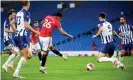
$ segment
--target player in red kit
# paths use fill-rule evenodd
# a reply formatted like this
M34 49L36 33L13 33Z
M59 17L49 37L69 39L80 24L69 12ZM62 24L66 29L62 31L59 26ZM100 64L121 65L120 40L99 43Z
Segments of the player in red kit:
M36 51L38 54L38 56L41 64L41 50L38 40L38 35L36 35L36 34L31 32L30 39L30 47L31 49ZM33 23L34 27L33 29L37 31L39 31L39 26L38 28L39 25L37 21L34 21L34 25Z
M45 73L46 72L44 68L46 61L49 50L49 48L50 50L52 46L53 48L52 41L52 33L55 28L59 28L58 29L61 33L61 34L66 36L72 39L75 38L73 36L65 32L62 27L60 23L60 22L63 17L64 16L60 13L57 13L53 16L47 16L43 19L42 24L42 29L41 29L39 38L42 45L42 50L44 51L42 57L42 62L40 70L40 72Z

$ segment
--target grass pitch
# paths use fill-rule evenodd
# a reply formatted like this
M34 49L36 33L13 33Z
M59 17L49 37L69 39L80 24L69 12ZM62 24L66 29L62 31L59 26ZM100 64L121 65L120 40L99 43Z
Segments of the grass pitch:
M62 58L58 57L48 57L47 60L47 66L46 64L47 69L46 69L48 73L47 74L43 74L39 72L40 65L39 62L38 57L33 57L32 59L28 60L26 64L22 67L20 74L25 77L27 78L23 79L18 79L12 78L13 70L12 72L9 68L8 71L8 73L5 73L1 68L1 80L133 80L133 57L129 56L131 57L124 57L124 61L123 62L126 66L127 70L125 71L120 70L122 69L113 70L113 66L111 62L103 63L97 63L96 61L96 57L68 57L68 60L65 62ZM92 71L87 71L86 68L87 63L94 63L95 67L96 68ZM7 57L3 56L1 56L1 64L3 64L7 59ZM14 67L16 67L18 62L20 59L20 58L14 63Z

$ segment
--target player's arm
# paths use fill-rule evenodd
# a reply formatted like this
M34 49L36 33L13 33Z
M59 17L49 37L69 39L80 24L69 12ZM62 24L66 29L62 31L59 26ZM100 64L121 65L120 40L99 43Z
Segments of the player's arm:
M35 44L34 43L34 42L32 38L32 34L33 34L31 31L30 38L31 43Z
M37 34L38 36L40 33L32 28L26 20L24 23L25 28L31 31L32 32Z
M113 30L113 32L111 32L119 38L122 39L122 37L116 33L117 32Z
M64 31L59 21L58 22L57 20L56 25L61 34L68 37L72 39L75 38L73 36Z
M58 28L58 30L59 30L61 34L73 39L74 37L66 32L61 28Z
M5 32L10 33L14 33L14 31L12 30L7 29L9 28L5 28Z
M38 35L41 34L37 31L36 31L30 26L28 20L29 22L29 13L28 12L24 12L24 27L28 30ZM27 18L27 16L28 16L28 17Z
M96 38L97 37L101 34L103 30L102 27L99 27L99 29L96 35L92 35L94 36L91 38Z
M10 20L10 25L13 30L13 32L16 32L17 31L15 26L15 22L16 22L14 18L11 22Z

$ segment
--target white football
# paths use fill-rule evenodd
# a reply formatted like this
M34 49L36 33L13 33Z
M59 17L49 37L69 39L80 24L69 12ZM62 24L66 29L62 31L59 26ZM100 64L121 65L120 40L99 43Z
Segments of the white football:
M88 65L87 63L86 69L89 71L93 70L95 67L93 63L89 63Z

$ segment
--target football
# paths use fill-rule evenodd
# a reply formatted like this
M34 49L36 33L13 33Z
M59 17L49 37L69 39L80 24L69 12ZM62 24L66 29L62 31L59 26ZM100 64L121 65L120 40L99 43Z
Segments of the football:
M94 70L95 67L93 63L89 63L88 65L87 63L86 69L89 71Z

